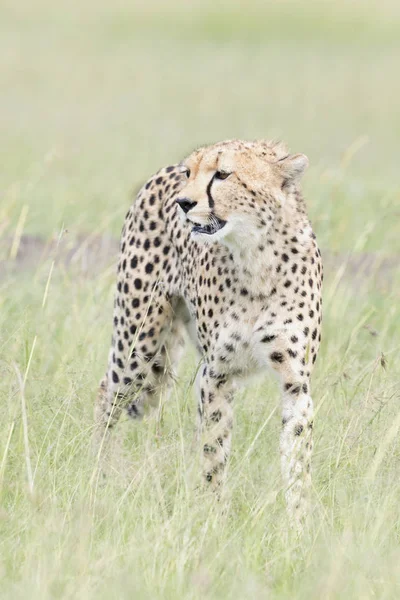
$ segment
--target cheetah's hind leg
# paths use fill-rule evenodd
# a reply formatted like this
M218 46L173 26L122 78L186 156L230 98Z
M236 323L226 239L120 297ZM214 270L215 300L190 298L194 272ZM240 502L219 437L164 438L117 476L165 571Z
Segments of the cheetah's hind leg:
M129 317L121 315L120 307L122 303L139 305L138 298L129 294L129 289L125 294L123 289L119 290L116 297L113 333L107 372L101 383L95 406L95 436L96 454L98 458L107 453L110 446L110 433L115 427L123 409L128 410L131 417L140 418L146 404L154 404L161 385L165 378L166 364L162 349L170 334L173 317L173 309L170 299L158 286L149 301L140 301L141 310L131 311Z
M164 405L171 397L176 379L180 362L185 349L186 340L184 333L183 325L179 319L173 319L169 332L159 351L152 360L151 368L152 374L152 386L147 389L146 394L146 403L150 407L158 409L158 419L162 421L163 409ZM127 412L130 417L134 419L141 418L143 414L143 398L136 398L127 406Z

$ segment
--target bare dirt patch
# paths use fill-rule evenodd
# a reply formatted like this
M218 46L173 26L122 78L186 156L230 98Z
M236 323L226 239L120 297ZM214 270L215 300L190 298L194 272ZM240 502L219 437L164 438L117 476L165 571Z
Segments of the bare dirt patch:
M94 276L105 269L115 264L118 252L118 241L110 236L104 235L81 235L74 238L65 233L61 238L46 240L38 236L28 235L22 235L16 246L14 239L7 238L0 243L0 277L3 278L8 274L27 271L35 271L49 261L54 261L56 265L62 265L69 269L73 269L83 276Z
M367 283L371 286L375 287L380 291L388 291L394 287L396 280L396 275L398 280L400 258L397 256L390 256L372 252L349 253L341 252L333 252L326 250L322 254L325 276L332 278L337 278L339 282L343 280L350 282L355 286L359 286Z

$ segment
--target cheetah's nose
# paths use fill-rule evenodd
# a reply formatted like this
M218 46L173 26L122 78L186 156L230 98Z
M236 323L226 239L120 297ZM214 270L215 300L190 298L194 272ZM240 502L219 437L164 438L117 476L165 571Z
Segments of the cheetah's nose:
M197 203L187 198L178 198L176 201L185 213L188 213L188 211L195 207Z

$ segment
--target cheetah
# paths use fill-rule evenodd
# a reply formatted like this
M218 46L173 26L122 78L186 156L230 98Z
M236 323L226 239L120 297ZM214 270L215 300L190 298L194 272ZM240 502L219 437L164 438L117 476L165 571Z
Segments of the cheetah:
M107 372L101 383L95 409L96 429L103 443L124 409L134 418L140 418L146 405L156 405L160 390L167 382L182 346L181 328L185 328L199 351L201 363L197 376L199 428L201 432L204 486L217 490L223 481L230 449L233 420L233 397L236 386L250 376L268 370L276 372L282 391L282 428L280 438L281 465L286 502L291 522L301 524L305 520L311 479L310 465L312 449L313 405L310 389L310 376L320 345L322 272L321 255L309 221L300 187L300 179L309 162L304 154L290 154L281 142L229 140L197 149L179 164L162 169L146 182L127 214L122 232L114 308L112 341Z

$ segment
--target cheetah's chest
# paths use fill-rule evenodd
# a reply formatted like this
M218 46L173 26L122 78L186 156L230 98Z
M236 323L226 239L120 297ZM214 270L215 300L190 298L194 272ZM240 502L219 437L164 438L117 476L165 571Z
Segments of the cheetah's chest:
M239 318L237 305L234 310L228 311L222 320L211 327L209 322L206 331L203 325L204 321L200 319L197 324L198 337L205 353L218 372L227 373L241 377L245 377L258 371L260 367L255 350L257 339L255 332L257 320L257 314L247 314L245 318Z

